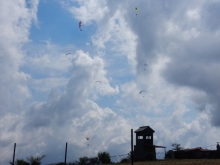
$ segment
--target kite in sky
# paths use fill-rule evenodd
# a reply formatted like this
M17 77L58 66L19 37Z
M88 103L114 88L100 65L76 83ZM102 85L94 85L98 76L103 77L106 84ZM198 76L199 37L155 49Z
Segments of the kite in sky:
M79 28L82 32L82 22L80 20L79 24Z

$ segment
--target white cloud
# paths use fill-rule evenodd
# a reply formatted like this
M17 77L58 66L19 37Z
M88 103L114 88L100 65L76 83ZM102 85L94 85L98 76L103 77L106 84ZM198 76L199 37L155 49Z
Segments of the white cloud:
M106 5L106 1L104 0L76 0L76 1L79 5L79 7L72 6L68 6L70 5L64 3L68 8L68 9L74 16L76 18L80 21L80 19L83 23L84 24L89 24L94 21L99 21L97 20L103 19L104 15L108 12L108 7Z
M218 127L213 127L213 123L218 125L218 101L219 95L218 88L219 84L218 67L219 60L218 51L218 24L210 20L218 10L218 4L206 1L179 1L171 2L141 1L129 3L125 1L86 1L82 0L72 1L68 4L63 2L63 7L68 10L75 19L82 20L85 25L89 26L94 22L97 26L97 30L90 40L83 43L91 43L89 53L74 46L54 44L52 39L43 44L37 44L33 41L28 43L31 24L38 21L36 16L38 1L34 1L30 8L26 7L25 1L20 0L15 2L9 1L0 2L0 11L4 14L0 14L0 57L2 73L0 77L0 99L2 116L0 120L1 141L0 145L6 151L0 157L1 161L5 163L11 158L11 150L13 143L17 142L17 153L16 158L24 158L31 155L48 154L44 161L46 163L58 162L63 161L63 154L65 143L68 142L68 154L75 156L67 159L71 161L82 156L95 156L100 151L106 151L113 155L123 154L130 151L130 128L136 129L143 125L150 125L155 131L155 144L171 147L171 143L180 143L184 148L210 145L219 140ZM43 97L39 103L33 90L39 92L38 97ZM136 17L134 7L139 5L139 12ZM142 90L146 90L143 96L138 93ZM72 52L72 56L66 56L66 52ZM90 137L89 141L85 140L86 135ZM144 71L144 63L148 64ZM85 34L82 32L82 41ZM214 29L213 33L209 30ZM143 10L142 6L146 6Z
M25 1L20 0L15 2L13 1L0 1L0 7L1 13L0 20L1 24L0 29L0 47L1 51L0 56L2 75L1 73L0 89L1 93L0 97L2 107L1 110L2 115L8 112L17 113L23 108L23 103L30 95L29 91L26 84L30 78L30 76L20 71L19 70L19 66L23 63L22 61L24 52L21 48L24 43L28 41L29 30L31 25L31 21L36 18L36 8L38 1L32 2L33 8L27 9L25 5Z

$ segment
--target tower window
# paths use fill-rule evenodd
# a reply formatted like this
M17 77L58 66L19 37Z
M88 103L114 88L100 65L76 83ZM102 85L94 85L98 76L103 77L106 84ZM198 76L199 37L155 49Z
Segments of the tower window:
M143 136L138 136L138 139L143 139Z
M146 139L151 139L151 136L146 136Z

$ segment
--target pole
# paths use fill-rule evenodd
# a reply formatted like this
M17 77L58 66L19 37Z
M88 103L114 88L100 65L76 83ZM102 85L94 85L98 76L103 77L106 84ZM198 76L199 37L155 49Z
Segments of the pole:
M131 165L133 165L133 129L131 129Z
M15 153L16 147L16 143L14 143L14 148L13 159L13 163L12 161L13 165L14 165Z
M66 165L66 161L67 153L67 143L66 141L65 153L65 157L64 164Z

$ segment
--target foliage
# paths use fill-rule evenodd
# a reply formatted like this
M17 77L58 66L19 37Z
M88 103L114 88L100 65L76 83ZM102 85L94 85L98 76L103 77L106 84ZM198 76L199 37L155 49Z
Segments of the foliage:
M93 158L89 158L88 163L89 164L100 164L99 158L97 157L91 157Z
M81 157L80 156L79 161L78 165L86 165L89 159L89 158L85 156L86 157Z
M171 150L168 150L170 151L166 152L165 157L165 159L172 159L173 157L173 152L175 151Z
M99 160L103 163L101 164L107 164L111 163L111 161L109 153L105 152L99 152L98 155Z
M72 162L66 163L66 165L78 165L78 162L76 161L74 162L70 163ZM64 162L60 162L55 165L65 165L65 164Z
M127 155L127 157L122 159L121 159L120 163L124 163L131 162L132 155L132 151L130 151Z
M129 162L129 159L128 158L124 158L122 159L121 159L120 163L125 163Z
M172 146L173 147L172 150L175 151L180 151L184 149L185 148L181 147L181 145L176 143L173 143Z
M27 157L27 161L28 160L30 165L41 165L41 160L45 157L47 156L45 155L41 156L39 156L33 157L34 156Z
M127 159L129 159L130 162L132 158L132 152L131 150L128 154ZM133 150L133 154L134 156L134 152Z
M14 164L15 165L30 165L30 164L22 159L17 159ZM13 165L13 162L10 162L11 165Z
M55 165L65 165L65 163L61 162L60 162Z

